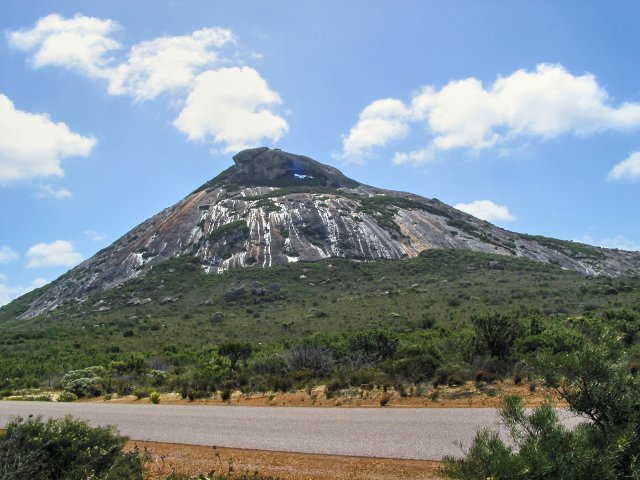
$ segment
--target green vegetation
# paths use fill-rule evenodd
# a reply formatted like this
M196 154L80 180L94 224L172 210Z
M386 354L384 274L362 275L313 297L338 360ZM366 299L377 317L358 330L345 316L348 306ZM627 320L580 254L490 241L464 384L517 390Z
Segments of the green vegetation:
M176 472L175 468L167 475L160 476L157 471L157 465L152 464L153 458L146 451L140 452L137 447L125 453L124 448L127 438L120 435L114 427L91 427L85 422L68 416L62 419L50 419L46 421L39 417L25 419L17 418L9 422L0 433L0 478L4 480L83 480L87 479L102 480L140 480L150 478L160 480L275 480L270 477L261 476L257 472L247 473L235 472L231 459L225 469L222 461L214 446L219 466L209 472L192 475Z
M236 241L240 239L245 239L249 237L249 228L244 220L240 220L232 222L223 225L214 230L208 235L207 240L212 243L217 242L225 238L230 238Z
M107 292L98 293L81 303L70 301L42 317L17 321L15 315L25 298L0 310L0 398L23 394L24 389L48 386L63 389L81 398L102 395L175 391L190 399L233 390L260 391L303 389L326 383L330 392L365 385L390 385L406 391L425 391L426 386L477 380L487 382L497 378L526 378L529 374L521 365L530 364L537 351L545 349L555 353L570 352L579 343L572 326L578 319L616 321L630 342L635 341L640 310L640 278L591 278L527 260L463 251L431 250L411 260L360 262L337 259L265 269L251 267L218 275L205 275L197 259L185 256L159 264L145 276ZM131 298L150 299L142 304L131 304ZM162 303L169 294L175 301Z
M196 189L193 193L195 193L211 188L217 187L223 184L226 179L236 170L236 166L232 165L220 173L215 177Z
M144 458L136 451L124 453L122 449L127 441L126 437L120 436L114 427L91 427L86 423L69 417L45 420L31 417L27 419L18 418L11 421L4 427L4 433L0 434L0 478L7 480L22 480L26 479L51 480L61 479L78 480L85 478L119 480L131 480L142 479Z
M536 235L518 234L523 238L537 242L542 245L563 253L573 258L579 259L581 258L602 259L606 256L601 248L581 243L571 241L563 240Z
M476 227L469 223L463 220L459 219L450 219L446 221L448 225L463 231L472 236L477 236L479 233Z
M549 349L542 350L536 361L537 372L547 384L554 386L562 398L567 401L572 412L586 420L573 430L563 426L552 404L548 403L527 414L521 397L508 397L500 411L502 421L510 433L511 444L504 443L496 432L487 430L479 432L470 450L463 459L445 458L445 474L454 479L478 480L490 478L498 480L559 479L565 480L593 478L608 480L640 478L640 380L637 360L640 353L636 342L627 337L629 326L638 331L638 320L624 313L597 320L582 320L571 327L572 335L577 344L571 351L556 355Z
M263 195L251 196L243 197L243 200L249 201L258 200L263 200L281 197L297 193L331 194L336 195L346 196L345 193L334 187L306 185L299 184L301 185L293 185L283 186Z

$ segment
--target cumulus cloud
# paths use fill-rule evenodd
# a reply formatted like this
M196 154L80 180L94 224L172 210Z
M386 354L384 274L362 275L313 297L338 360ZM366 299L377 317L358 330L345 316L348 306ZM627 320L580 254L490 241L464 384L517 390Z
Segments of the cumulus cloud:
M9 247L5 245L1 246L0 247L0 264L8 263L19 258L19 255ZM0 278L1 281L3 279L1 278Z
M485 87L480 80L473 78L452 81L440 89L428 85L415 93L407 106L400 100L386 99L382 102L395 104L395 125L403 125L401 136L396 128L390 128L389 133L383 134L384 142L378 141L375 132L378 122L369 130L365 112L379 101L374 102L363 110L357 123L342 140L343 145L342 154L346 158L362 156L374 148L386 145L387 140L404 138L410 126L420 125L427 128L426 148L406 154L397 152L394 163L423 163L431 159L438 152L463 148L482 150L524 137L548 139L564 134L588 135L607 130L627 130L640 128L640 103L626 103L616 106L611 105L608 94L592 74L573 75L560 65L539 64L534 71L519 70L506 77L499 77L492 85ZM382 114L375 118L384 120L388 118Z
M382 99L374 102L365 108L359 115L359 120L343 138L343 158L358 163L376 147L383 147L390 141L404 138L410 131L408 120L411 112L400 100L392 99Z
M277 142L288 129L288 124L283 118L270 111L268 107L282 103L277 93L270 89L267 83L255 69L248 67L231 67L202 73L196 78L194 87L188 97L184 108L174 122L176 128L187 135L189 140L209 140L216 144L223 144L225 152L232 152L259 144L265 138Z
M0 274L0 306L6 305L16 298L17 298L37 288L39 288L50 282L42 278L36 278L28 287L20 286L13 287L5 283L7 278L4 275Z
M463 203L459 203L454 206L457 209L483 220L490 221L513 221L517 219L509 210L506 206L499 205L489 200L477 200L467 204Z
M29 268L41 268L62 266L71 267L79 263L82 259L82 255L74 250L72 242L61 240L57 240L51 243L39 243L33 246L28 250L26 255L30 259L26 267Z
M57 14L52 14L40 19L32 29L13 32L8 33L8 38L11 45L20 50L34 52L31 61L34 67L57 66L78 70L88 75L96 77L108 77L110 73L109 66L113 60L111 54L121 48L121 44L109 36L118 28L117 23L109 19L105 20L81 15L77 15L70 19L66 19Z
M68 157L79 156L85 157L89 155L96 143L95 137L86 137L71 131L65 123L52 121L47 114L39 113L30 113L16 109L10 99L0 93L0 183L28 179L63 175L61 160Z
M207 28L196 31L189 35L164 37L142 42L132 47L126 62L119 65L112 72L108 92L115 95L128 94L139 100L151 100L166 91L186 88L192 84L197 71L203 67L215 64L220 58L217 50L234 41L233 33L229 30L220 28Z
M608 176L608 180L640 180L640 152L633 152L629 157L615 166L610 172Z
M235 51L223 56L223 49L237 43L233 31L222 28L205 28L186 35L160 37L135 44L128 51L118 56L124 47L111 36L120 28L115 21L77 15L70 20L53 14L39 20L33 29L8 33L9 41L14 47L32 53L31 62L35 68L51 65L77 70L91 77L106 80L108 93L112 95L129 95L136 101L149 101L166 92L172 92L179 96L178 103L186 100L186 105L173 124L191 140L206 140L222 145L225 152L262 144L264 139L277 140L288 131L288 123L271 109L281 103L281 97L270 88L257 71L247 66L233 67L242 63L242 56ZM207 102L202 106L195 102Z

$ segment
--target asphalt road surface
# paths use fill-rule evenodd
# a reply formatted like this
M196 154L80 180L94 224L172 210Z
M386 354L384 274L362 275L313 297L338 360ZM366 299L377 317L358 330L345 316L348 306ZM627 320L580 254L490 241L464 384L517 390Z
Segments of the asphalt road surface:
M216 406L139 405L126 404L26 402L0 401L0 426L5 425L12 416L42 415L46 417L61 417L67 414L89 421L92 425L116 425L121 433L133 439L199 445L307 453L407 459L439 460L445 455L461 456L461 445L468 447L478 429L498 427L495 409L482 409L346 408L287 408ZM566 424L574 425L582 421L564 413Z

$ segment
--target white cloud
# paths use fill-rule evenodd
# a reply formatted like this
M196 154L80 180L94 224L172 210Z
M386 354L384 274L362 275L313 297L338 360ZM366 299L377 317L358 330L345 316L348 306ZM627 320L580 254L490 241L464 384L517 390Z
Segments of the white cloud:
M70 19L66 19L56 14L52 14L38 20L34 28L15 32L10 32L8 36L10 43L15 47L24 51L34 51L31 61L34 67L57 66L78 70L93 77L108 77L110 73L109 66L112 60L110 54L122 46L116 41L108 36L118 29L117 23L109 19L105 20L81 15L77 15Z
M190 35L157 38L134 45L131 49L127 62L119 65L112 73L108 92L115 95L130 94L137 100L151 100L166 91L189 87L193 82L197 71L205 66L210 66L220 60L217 50L235 41L231 30L219 28L207 28L194 32Z
M633 152L629 157L615 166L610 172L608 176L608 180L640 180L640 152Z
M12 181L53 176L63 176L61 160L68 157L77 156L88 156L96 143L95 137L88 137L72 132L66 124L61 122L55 123L45 114L34 114L16 109L10 99L0 93L0 183Z
M41 185L38 192L37 192L35 197L42 198L65 199L74 197L73 196L72 192L66 188L57 188L50 185Z
M16 298L17 298L37 288L39 288L49 283L46 279L40 278L35 279L29 286L25 287L22 286L12 287L5 283L6 279L4 275L0 274L0 306L6 305Z
M19 258L19 255L9 247L5 245L1 246L0 247L0 264L8 263ZM0 280L2 280L1 277Z
M237 49L223 57L222 49L236 43L233 31L222 28L205 28L182 36L164 36L135 44L118 59L116 54L122 49L121 44L111 37L119 27L113 20L77 15L70 20L53 13L39 20L33 29L8 33L9 42L16 48L33 53L30 58L34 67L53 65L79 71L93 78L106 80L110 95L129 95L136 101L151 100L166 92L175 92L181 96L177 100L180 105L185 100L185 106L174 123L175 127L188 135L189 140L209 140L222 146L225 153L261 144L263 139L278 141L288 130L288 123L271 110L283 101L254 68L233 66L242 64L244 56Z
M269 107L281 104L281 99L277 93L270 89L267 83L255 69L248 67L233 67L204 72L196 78L194 87L188 97L184 108L174 122L176 128L187 135L189 140L209 140L216 144L223 144L225 152L233 152L250 147L260 145L265 138L277 142L288 129L288 124L284 119L271 111Z
M396 152L392 161L395 165L400 165L408 163L419 164L423 164L428 162L434 160L435 156L434 150L426 148L409 152Z
M477 200L467 204L459 203L454 206L457 209L483 220L490 221L513 221L517 219L509 210L506 206L498 205L489 200Z
M389 141L404 138L409 132L408 118L411 112L400 100L392 99L382 99L374 102L365 108L359 115L359 120L343 138L343 156L346 160L358 163L376 147L384 147Z
M106 236L104 234L97 232L93 230L85 230L84 233L87 237L88 238L93 241L98 242L105 240Z
M490 87L485 87L480 80L473 78L452 81L439 90L429 85L415 94L408 106L398 100L385 98L384 102L396 104L393 126L419 124L427 127L427 147L416 152L396 154L395 163L423 163L432 158L435 152L461 148L480 150L525 137L548 139L564 134L587 135L606 130L627 130L640 128L640 103L625 103L612 107L607 93L592 74L573 75L560 65L539 64L534 71L519 70L506 77L499 77ZM346 158L367 153L373 148L386 145L388 140L403 138L408 133L403 127L401 136L397 127L392 126L382 134L383 141L378 140L378 123L372 124L374 128L369 129L362 116L379 100L364 109L358 122L343 139L343 154ZM388 119L383 114L375 118ZM353 144L358 148L349 148Z
M26 255L30 260L26 266L29 268L41 268L61 266L70 267L74 266L82 260L82 255L75 251L71 242L62 240L57 240L51 243L39 243L33 246L28 250Z
M606 238L598 241L589 235L585 235L578 241L588 244L602 247L607 248L611 248L630 251L640 251L640 243L629 239L621 235L611 238Z

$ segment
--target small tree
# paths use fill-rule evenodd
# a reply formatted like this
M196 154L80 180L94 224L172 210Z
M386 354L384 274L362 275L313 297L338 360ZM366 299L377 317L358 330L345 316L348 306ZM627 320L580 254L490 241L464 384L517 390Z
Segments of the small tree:
M499 313L488 313L483 315L474 315L471 319L476 331L476 350L486 349L487 353L500 359L507 359L510 355L515 341L525 333L524 324L519 318L513 315L507 315Z
M350 335L347 339L347 345L350 353L363 356L367 361L372 362L384 360L391 358L397 351L399 342L399 338L397 334L387 329L379 328L378 329L368 330L357 332Z

